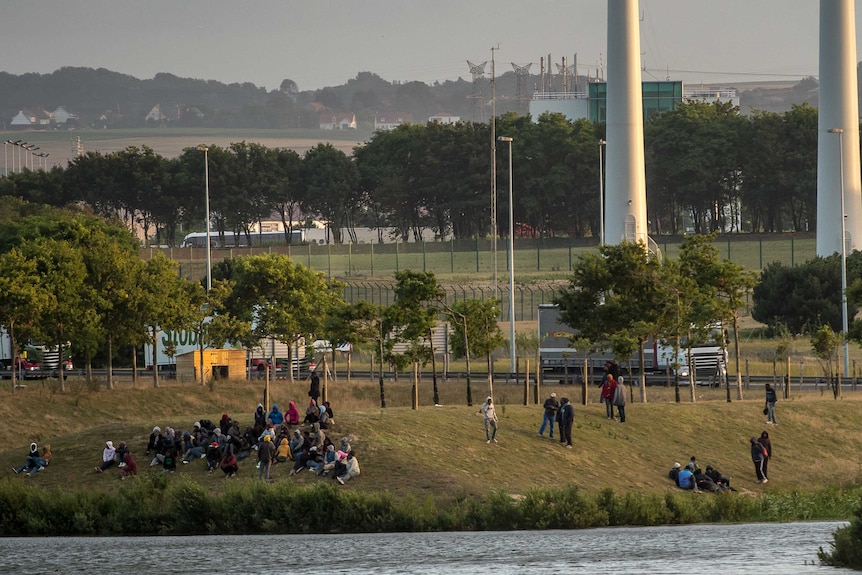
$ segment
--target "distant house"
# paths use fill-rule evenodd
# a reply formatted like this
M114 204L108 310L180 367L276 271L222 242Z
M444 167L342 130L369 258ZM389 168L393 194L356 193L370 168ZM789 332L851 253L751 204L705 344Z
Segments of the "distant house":
M69 113L63 106L58 106L53 113L53 120L55 124L64 126L68 124L70 125L79 123L79 116L73 113Z
M169 116L163 112L160 105L156 104L145 117L145 122L152 122L161 123L166 122L170 120Z
M413 117L411 113L392 112L376 113L374 120L374 130L388 131L404 123L413 123Z
M460 116L450 114L446 113L440 113L433 116L429 117L428 122L433 124L434 122L446 125L455 124L461 121Z
M326 111L319 114L319 126L321 130L353 130L357 129L355 113L351 112L346 113Z
M21 110L10 120L10 128L31 128L48 127L52 122L52 113L42 110L33 111L31 110Z

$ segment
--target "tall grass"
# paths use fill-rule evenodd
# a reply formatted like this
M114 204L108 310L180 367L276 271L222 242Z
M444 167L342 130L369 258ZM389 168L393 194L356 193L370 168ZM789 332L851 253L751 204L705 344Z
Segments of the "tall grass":
M181 476L149 475L130 479L116 493L96 494L39 489L8 481L0 482L0 535L4 536L298 533L393 532L418 531L573 529L607 526L683 524L702 522L779 521L834 519L848 517L860 498L860 488L820 491L807 494L779 493L758 499L730 493L710 494L670 491L665 494L618 493L608 488L593 496L572 484L558 488L533 489L519 499L497 490L482 497L461 497L440 505L430 497L418 505L412 497L398 499L387 493L363 493L342 488L332 482L318 482L306 485L249 481L234 482L226 492L215 496L195 482Z

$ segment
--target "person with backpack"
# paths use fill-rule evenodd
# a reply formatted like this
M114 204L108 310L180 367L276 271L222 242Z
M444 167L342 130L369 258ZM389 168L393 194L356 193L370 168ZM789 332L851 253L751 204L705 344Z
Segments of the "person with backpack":
M572 448L572 431L574 416L574 409L568 398L561 398L560 417L560 426L561 443L566 443L566 448Z
M560 408L560 404L556 398L556 393L552 392L543 405L544 412L543 421L538 432L539 437L543 435L546 427L548 424L550 429L549 437L554 439L554 430L557 412Z
M765 409L767 417L767 424L777 425L775 418L775 405L777 401L777 393L768 382L765 386L765 400L766 402Z

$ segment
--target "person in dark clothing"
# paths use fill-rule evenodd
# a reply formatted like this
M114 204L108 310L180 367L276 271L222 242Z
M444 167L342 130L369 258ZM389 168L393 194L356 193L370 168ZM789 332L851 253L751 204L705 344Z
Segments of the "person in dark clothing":
M567 448L572 448L572 429L574 417L574 409L568 398L561 398L560 417L560 427L561 443L565 442Z
M768 382L765 386L765 399L766 403L765 407L767 412L767 424L777 425L775 418L775 405L777 401L777 393Z
M318 399L320 396L320 381L316 371L312 371L310 377L310 386L309 390L308 395L311 398L317 403Z
M762 467L764 478L768 478L768 465L773 455L773 449L769 438L769 434L764 429L758 441L764 448L764 458Z
M759 483L763 484L769 482L763 472L764 448L755 437L750 437L751 453L751 459L754 464L756 476Z
M668 477L673 480L674 484L678 484L678 476L682 465L678 462L674 462L672 469L668 473Z
M221 468L224 473L226 477L231 477L235 476L238 471L238 461L236 457L233 452L228 451L219 463L219 467Z
M552 393L545 401L543 405L544 412L543 416L543 420L537 435L542 436L547 425L549 425L550 432L548 437L553 438L554 436L554 429L557 413L560 408L560 404L556 398L556 393Z
M722 475L721 472L710 465L708 465L705 471L706 475L712 479L714 483L715 483L724 489L734 490L730 484L730 478Z
M159 453L162 449L162 445L163 437L159 426L154 427L150 436L148 442L146 450L146 456L149 456L151 452Z
M694 474L694 478L697 489L704 491L713 492L720 491L718 485L707 475L699 467Z
M268 481L270 478L270 469L275 453L275 447L270 436L265 436L263 442L261 442L258 448L259 470L259 479L264 479Z
M214 441L208 446L206 453L207 471L211 473L217 468L222 457L222 453L220 448L218 442Z

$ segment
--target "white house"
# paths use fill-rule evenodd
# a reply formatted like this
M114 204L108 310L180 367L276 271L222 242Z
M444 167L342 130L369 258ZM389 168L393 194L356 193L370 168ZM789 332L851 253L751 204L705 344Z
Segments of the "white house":
M28 110L20 110L12 119L10 122L10 127L38 127L49 126L52 121L52 114L43 110L32 111Z
M428 122L433 124L434 122L446 125L450 125L455 124L461 121L460 116L454 115L447 113L440 113L433 116L429 117Z
M58 106L53 113L53 120L55 124L64 125L71 120L76 123L79 119L77 114L70 113L62 106Z
M386 131L391 130L403 123L413 123L413 117L411 113L391 112L384 112L375 115L374 124L374 130L384 130Z
M170 119L167 115L163 113L159 104L156 104L145 117L145 121L162 122L167 121Z
M357 129L355 113L351 112L346 113L328 111L320 113L319 118L320 130L353 130Z

